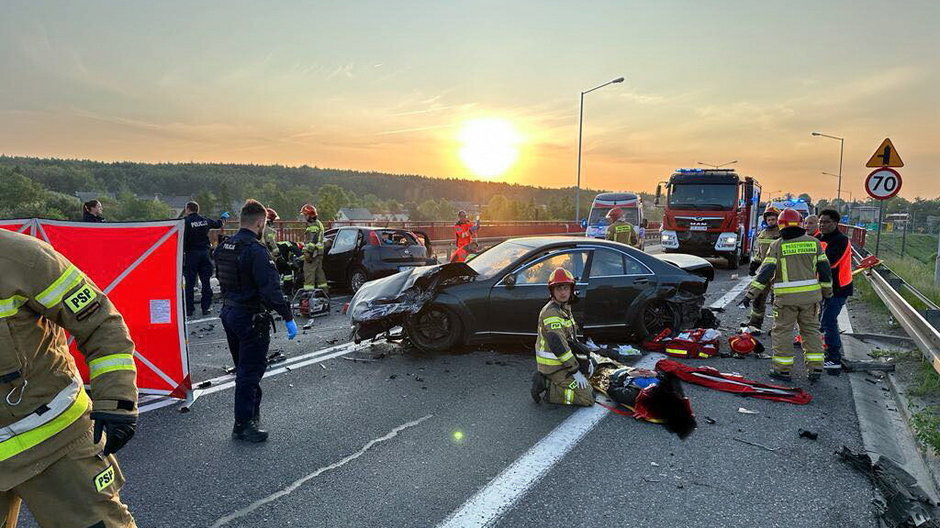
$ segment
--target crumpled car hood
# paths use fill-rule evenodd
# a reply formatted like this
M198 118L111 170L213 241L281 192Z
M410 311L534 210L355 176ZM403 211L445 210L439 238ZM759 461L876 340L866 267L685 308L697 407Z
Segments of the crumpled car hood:
M710 262L703 258L698 256L688 254L676 253L668 253L664 254L658 254L652 255L657 258L695 275L703 276L710 281L714 279L714 267Z
M353 327L353 336L356 342L373 337L395 326L399 326L406 316L417 312L429 301L452 279L462 277L473 278L478 273L465 263L460 262L429 266L416 267L384 278L368 282L360 288L350 301L347 311Z

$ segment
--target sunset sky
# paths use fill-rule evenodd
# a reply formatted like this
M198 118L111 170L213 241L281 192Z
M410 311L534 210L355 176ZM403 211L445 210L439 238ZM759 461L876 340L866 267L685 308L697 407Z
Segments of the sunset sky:
M839 141L810 136L811 131L846 137L843 190L861 198L866 161L883 139L890 136L905 163L902 196L940 196L940 1L589 1L251 1L49 1L7 0L0 25L0 154L113 160L277 163L482 179L557 187L573 185L576 177L579 93L621 75L627 79L585 96L583 186L649 192L676 167L741 160L733 167L760 180L766 191L808 192L815 197L835 196L836 179L819 173L839 171Z

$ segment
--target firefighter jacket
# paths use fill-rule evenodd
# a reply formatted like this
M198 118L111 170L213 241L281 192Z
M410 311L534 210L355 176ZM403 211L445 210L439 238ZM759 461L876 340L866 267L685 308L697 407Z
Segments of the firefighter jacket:
M474 234L477 229L477 225L467 221L462 222L458 221L454 227L455 238L456 246L458 249L472 242Z
M206 250L210 249L209 232L212 229L221 229L223 225L221 221L215 220L201 216L196 213L191 213L184 217L184 252L199 250Z
M848 237L841 231L837 230L832 233L826 234L820 234L819 238L831 266L833 278L833 297L847 297L854 294L852 268L852 250L851 243Z
M617 220L608 226L606 234L606 239L629 245L635 247L639 247L639 237L636 228L628 222L621 220Z
M760 231L757 238L758 250L755 260L759 263L763 261L772 243L780 237L780 230L778 226L764 228Z
M309 262L317 256L322 255L324 248L324 227L321 221L317 220L309 221L305 231L307 240L303 250L305 256Z
M545 375L549 375L563 371L571 375L578 370L579 364L568 342L576 341L577 326L569 306L559 304L551 299L542 309L539 315L538 334L536 345L536 358L538 371ZM562 350L553 351L549 339L551 334L556 334L560 339ZM552 340L557 344L559 340Z
M136 371L134 357L135 348L124 320L103 292L77 268L45 242L26 235L0 229L0 410L0 491L8 490L35 476L70 451L90 443L92 424L88 414L91 410L130 415L137 415ZM90 397L86 392L69 348L65 330L73 337L89 369Z
M277 244L277 230L269 224L266 224L264 228L263 237L264 244L272 256L276 257L279 256L280 251Z
M785 306L806 305L820 302L823 297L830 297L832 293L832 283L830 265L819 241L805 234L805 230L797 227L791 227L781 230L781 238L772 243L755 278L751 283L747 296L751 299L771 284L775 298L775 304Z

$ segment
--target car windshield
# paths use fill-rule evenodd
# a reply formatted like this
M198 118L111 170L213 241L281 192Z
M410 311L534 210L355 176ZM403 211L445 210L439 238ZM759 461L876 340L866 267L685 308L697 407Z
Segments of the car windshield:
M594 206L590 213L588 221L589 225L609 225L605 217L612 208L606 207ZM622 219L634 225L639 224L638 215L638 208L627 208L625 207L620 209L624 212Z
M721 184L673 184L669 196L669 207L682 210L731 210L734 206L737 196L737 186Z
M531 250L531 248L508 241L499 244L485 251L467 262L468 265L478 273L477 280L485 280L493 277L527 253Z

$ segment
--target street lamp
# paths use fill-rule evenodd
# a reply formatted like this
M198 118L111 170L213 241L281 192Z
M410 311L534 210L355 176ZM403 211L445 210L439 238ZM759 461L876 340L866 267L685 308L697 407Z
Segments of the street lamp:
M717 165L706 163L699 161L697 162L698 164L707 166L712 167L715 169L721 168L721 167L733 164L738 163L738 160L735 160Z
M579 129L578 146L577 188L576 195L576 222L580 222L580 188L581 170L582 148L583 118L584 95L614 83L621 83L625 80L623 76L612 80L580 93Z
M821 172L821 174L826 175L827 175L838 178L840 176L839 175L831 173L825 172ZM854 200L854 196L852 192L850 191L846 191L850 196L850 202ZM841 198L837 198L840 199L841 201Z
M844 142L844 138L842 137L835 136L824 134L817 132L812 132L812 136L819 136L828 138L840 141L840 161L838 178L837 199L841 200L841 190L842 168L843 162Z

